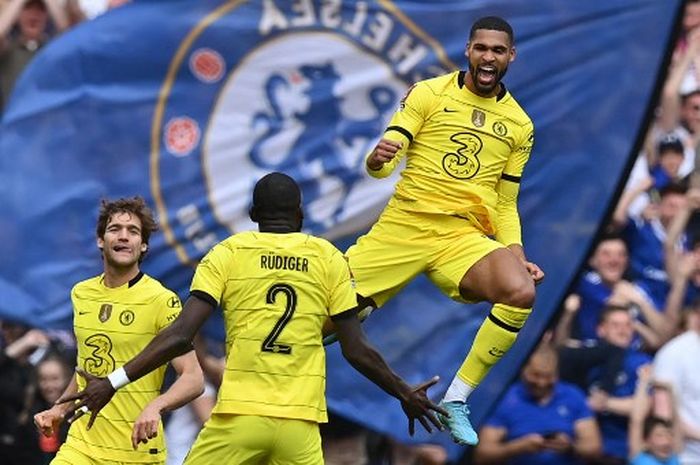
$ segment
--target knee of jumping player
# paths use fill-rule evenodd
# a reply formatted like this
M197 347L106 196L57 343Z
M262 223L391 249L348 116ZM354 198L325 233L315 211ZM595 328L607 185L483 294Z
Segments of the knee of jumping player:
M517 280L513 280L502 293L501 299L500 297L497 302L511 306L525 309L533 306L535 298L535 289L534 282L530 279L524 280L521 279Z

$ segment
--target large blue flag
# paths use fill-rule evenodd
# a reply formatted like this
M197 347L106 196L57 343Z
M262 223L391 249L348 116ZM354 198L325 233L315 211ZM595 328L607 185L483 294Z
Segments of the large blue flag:
M464 51L469 26L479 15L498 14L509 20L515 28L517 55L505 82L536 123L536 145L524 175L520 205L527 254L548 273L539 289L535 312L512 350L474 395L475 419L479 421L511 379L551 316L589 247L629 161L653 92L681 0L610 0L603 2L526 1L421 2L336 0L258 1L138 1L81 25L46 46L19 80L0 127L0 316L43 327L71 327L70 290L74 283L102 271L94 230L99 198L141 194L157 211L162 233L154 237L144 269L185 296L197 260L215 243L234 232L253 228L247 216L252 183L268 170L284 170L302 183L309 232L324 235L345 248L374 221L392 192L396 177L380 181L369 178L362 170L363 155L374 144L408 86L415 81L465 66ZM439 373L444 379L434 394L445 388L467 351L487 308L453 303L420 277L366 323L370 337L400 374L415 382ZM328 392L330 408L368 426L408 440L400 406L345 365L336 347L329 349ZM447 442L446 434L432 439Z

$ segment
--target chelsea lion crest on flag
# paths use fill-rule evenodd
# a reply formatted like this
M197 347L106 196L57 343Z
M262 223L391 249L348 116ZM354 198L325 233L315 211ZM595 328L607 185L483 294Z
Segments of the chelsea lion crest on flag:
M255 228L248 217L252 187L259 178L269 171L282 171L294 177L301 185L305 212L305 231L334 239L364 229L374 220L393 190L393 182L370 180L363 167L364 156L373 147L408 88L417 81L455 68L439 45L388 2L370 9L366 3L307 1L294 3L266 0L257 9L244 2L228 2L210 13L191 29L179 45L164 79L153 120L151 163L152 190L165 235L183 263L192 261L231 233ZM185 182L195 174L199 182Z

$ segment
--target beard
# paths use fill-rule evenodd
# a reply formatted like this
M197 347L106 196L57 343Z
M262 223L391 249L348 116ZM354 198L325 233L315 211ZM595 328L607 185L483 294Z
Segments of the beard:
M488 85L484 85L479 82L478 77L478 67L470 65L469 72L475 87L479 94L489 95L493 93L495 89L497 89L500 84L502 79L506 74L508 69L507 65L500 71L496 73L492 84Z

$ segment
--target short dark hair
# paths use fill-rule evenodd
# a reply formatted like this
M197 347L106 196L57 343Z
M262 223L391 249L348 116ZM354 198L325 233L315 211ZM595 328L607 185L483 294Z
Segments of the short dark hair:
M660 426L664 427L668 429L673 429L673 425L671 421L661 418L657 416L650 416L645 419L643 426L643 438L647 439L653 430L656 426Z
M25 2L24 7L24 8L28 8L36 6L41 8L45 10L48 8L43 0L29 0Z
M682 105L685 105L690 98L700 94L700 89L694 89L690 91L682 94L681 95L681 101Z
M266 175L256 183L253 193L253 201L250 214L251 218L254 222L258 222L262 220L295 214L301 210L301 192L299 187L295 180L286 174L279 172L273 172Z
M469 39L472 40L477 30L483 29L501 31L507 34L512 45L514 42L514 35L512 27L507 21L500 17L496 16L487 16L479 19L473 23L470 32Z
M599 237L596 243L596 249L601 242L612 240L618 240L626 243L623 236L620 231L610 228L604 231Z
M687 192L687 187L685 183L679 182L671 182L659 190L659 197L662 198L668 195L676 194L679 195L685 195Z
M103 238L109 221L114 214L121 213L129 213L138 217L141 223L141 237L144 244L148 245L152 233L158 230L158 225L154 218L153 214L143 198L139 196L128 198L122 198L112 201L102 198L100 207L96 230L97 237ZM146 252L141 253L141 259L145 256Z
M618 312L623 312L629 314L629 307L625 306L617 305L606 305L602 310L598 318L598 325L603 324L607 319L611 315Z

